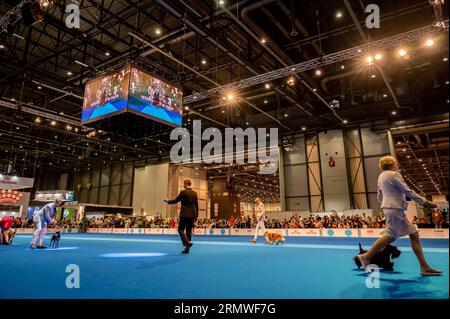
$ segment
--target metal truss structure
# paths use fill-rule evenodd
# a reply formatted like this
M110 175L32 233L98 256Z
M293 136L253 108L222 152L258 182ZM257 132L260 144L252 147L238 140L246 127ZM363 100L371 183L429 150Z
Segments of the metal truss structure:
M438 34L442 32L448 32L449 26L449 20L444 20L441 25L434 24L406 32L351 48L330 54L317 58L263 74L252 77L236 82L221 86L211 89L204 93L197 93L184 97L183 102L185 105L205 99L209 96L223 94L227 92L233 92L260 84L267 83L281 78L291 76L303 72L314 69L366 55L376 50L386 49L399 46L405 43L415 41L423 37Z
M1 17L0 18L0 34L4 32L8 32L8 28L13 25L15 24L22 19L22 8L25 4L34 3L37 1L35 0L23 0L16 6Z

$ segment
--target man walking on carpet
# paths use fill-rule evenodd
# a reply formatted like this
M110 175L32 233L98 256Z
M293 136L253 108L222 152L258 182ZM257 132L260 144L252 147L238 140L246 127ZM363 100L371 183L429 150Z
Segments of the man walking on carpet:
M181 208L179 218L178 232L184 247L183 254L189 254L191 246L193 245L192 240L192 232L194 224L198 217L198 196L196 192L192 188L192 182L189 178L184 181L184 189L179 194L176 199L172 200L165 200L163 201L169 204L176 204L181 201Z

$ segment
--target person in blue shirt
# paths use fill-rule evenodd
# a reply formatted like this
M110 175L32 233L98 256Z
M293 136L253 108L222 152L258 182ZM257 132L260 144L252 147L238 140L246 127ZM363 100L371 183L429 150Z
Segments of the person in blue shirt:
M53 218L56 213L57 208L61 206L62 204L61 200L57 200L44 206L40 209L34 212L32 218L35 230L31 242L31 248L36 248L40 249L47 248L43 244L48 223L49 225L57 223ZM38 241L38 245L36 247L36 241Z

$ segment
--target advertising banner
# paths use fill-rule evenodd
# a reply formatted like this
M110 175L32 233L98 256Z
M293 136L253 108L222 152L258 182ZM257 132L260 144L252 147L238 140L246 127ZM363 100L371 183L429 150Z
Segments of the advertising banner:
M448 239L449 237L449 229L419 229L419 233L420 237L425 238L433 238L437 239L438 238L443 238Z
M161 228L145 228L144 231L145 234L153 234L162 235L163 233L163 229Z
M64 233L71 234L73 234L80 233L80 229L78 228L66 228L65 230L64 228Z
M88 228L87 231L87 233L98 233L98 228Z
M128 229L126 228L113 228L112 231L112 233L117 234L128 234Z
M231 229L230 232L231 235L244 235L253 236L255 232L255 230L253 229L235 228L237 229ZM259 231L259 235L262 235L262 231Z
M112 233L112 228L98 228L98 233L102 233L104 234L108 233L108 234Z
M16 234L30 234L34 233L34 228L16 228L18 229L14 229L16 230Z
M194 228L193 234L196 235L205 235L205 229L203 228Z
M145 229L143 228L129 228L128 231L129 234L143 234L145 233Z
M222 229L216 228L212 228L210 229L206 229L206 230L205 234L208 235L228 235L226 236L230 235L230 229Z
M383 229L366 229L362 228L364 229L360 229L360 236L363 237L379 237L381 236L380 233L385 230Z
M178 235L178 230L175 228L164 228L163 230L163 234L172 235Z
M327 237L358 237L358 229L345 229L341 228L333 229L329 228L331 229L322 229L322 236Z

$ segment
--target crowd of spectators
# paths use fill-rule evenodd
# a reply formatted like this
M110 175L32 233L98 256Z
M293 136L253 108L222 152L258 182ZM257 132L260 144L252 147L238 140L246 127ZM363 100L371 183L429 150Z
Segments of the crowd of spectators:
M266 217L265 224L266 228L376 228L385 228L385 218L383 213L374 214L368 217L365 213L358 215L338 215L334 210L332 213L324 216L311 214L308 216L300 216L296 214L288 219L278 219ZM73 219L60 221L52 227L77 228L167 228L176 228L178 224L177 218L170 218L139 216L113 215L106 215L102 217L85 218L79 221ZM241 217L236 217L232 216L228 219L198 219L194 227L201 228L252 228L256 225L254 219L249 216ZM415 217L412 223L420 228L449 228L449 215L447 211L442 211L435 209L432 215L419 218ZM13 227L20 228L33 227L33 223L26 218L16 217Z

